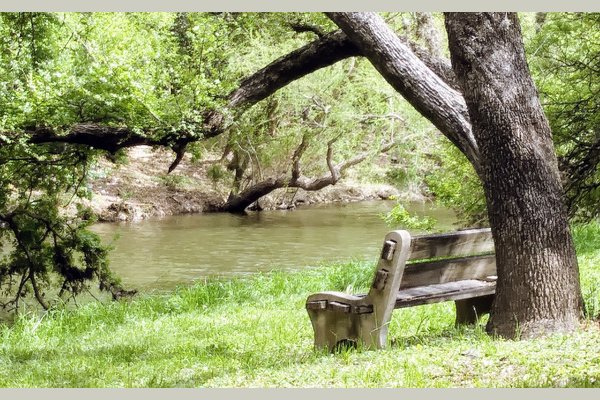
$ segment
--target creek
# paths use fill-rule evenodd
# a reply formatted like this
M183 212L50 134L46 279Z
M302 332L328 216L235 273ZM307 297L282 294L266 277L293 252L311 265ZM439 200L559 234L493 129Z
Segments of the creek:
M220 213L208 214L181 215L132 223L109 223L97 224L92 228L107 242L112 242L114 249L110 255L111 267L122 279L125 287L138 289L143 292L153 291L163 292L214 276L236 276L271 270L296 270L313 267L323 262L363 259L376 260L385 234L391 229L383 222L380 215L387 212L395 205L395 201L369 201L367 202L332 204L300 207L292 211L265 211L244 216ZM428 203L405 204L408 211L417 215L429 215L437 220L436 230L452 230L455 217L451 211Z

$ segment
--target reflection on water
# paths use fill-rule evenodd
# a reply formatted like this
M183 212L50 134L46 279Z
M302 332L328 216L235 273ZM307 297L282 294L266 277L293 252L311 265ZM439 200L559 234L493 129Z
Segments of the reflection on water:
M347 260L351 258L361 258L376 259L383 237L389 229L378 215L390 210L396 202L388 201L368 202L314 206L297 209L293 211L266 211L245 216L226 214L206 214L177 216L134 223L110 224L98 224L92 228L108 241L117 235L110 257L112 269L122 277L124 285L142 290L168 290L180 285L188 285L196 280L215 275L237 275L276 269L293 270L315 265L324 260ZM451 231L454 216L450 211L421 204L406 207L411 212L430 215L438 220L438 229Z

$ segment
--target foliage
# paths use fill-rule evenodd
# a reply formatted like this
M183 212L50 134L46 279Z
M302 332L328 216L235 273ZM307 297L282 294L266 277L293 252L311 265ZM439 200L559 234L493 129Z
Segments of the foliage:
M456 211L460 225L478 227L487 226L487 209L482 185L472 166L464 156L452 145L447 142L439 153L438 165L424 178L432 195L443 205Z
M191 183L191 180L187 177L183 175L173 174L169 174L167 175L160 175L160 181L170 190L178 190L183 188Z
M437 221L433 218L429 216L423 216L411 215L404 207L401 203L397 203L388 213L380 215L382 218L389 227L394 228L400 227L408 229L413 229L427 231L432 230Z
M537 32L528 43L528 53L533 76L540 91L540 96L553 131L554 141L565 180L565 189L570 209L571 215L577 219L587 221L600 215L600 54L600 13L541 13L538 17Z
M117 294L120 289L118 281L110 273L106 259L108 249L100 243L100 239L86 229L93 221L90 210L80 206L69 214L65 211L75 196L89 197L85 182L90 154L80 149L65 149L58 151L50 146L42 147L31 147L16 141L0 146L0 243L2 247L2 255L0 259L0 289L3 300L2 306L18 310L21 302L30 294L45 308L51 307L53 295L52 289L56 284L59 288L58 297L73 296L86 290L90 281L95 280L101 289Z
M150 128L158 136L180 129L193 129L193 122L200 117L198 112L219 107L218 96L232 89L234 83L226 62L230 54L226 45L229 31L227 24L222 19L200 13L182 17L175 14L155 13L63 13L57 14L3 13L0 28L3 39L0 45L0 69L3 73L3 84L0 88L0 100L11 107L3 113L3 128L7 129L40 124L52 127L67 127L78 122L98 122L123 125L139 129Z
M85 185L89 167L96 154L93 150L69 145L31 145L23 131L34 127L46 126L60 131L80 122L102 122L108 124L125 124L135 130L152 126L154 134L161 135L178 127L193 115L192 108L184 109L182 105L216 107L217 102L194 95L193 89L203 94L224 90L215 78L206 80L206 70L215 71L211 66L187 66L190 72L179 81L186 89L178 92L169 86L171 78L164 64L179 49L171 31L173 14L85 14L1 13L0 18L0 105L0 213L3 253L0 268L0 286L7 306L17 308L29 293L44 307L50 307L54 293L52 285L58 285L58 296L80 294L93 279L116 297L124 293L109 271L106 257L108 249L101 245L99 239L86 229L93 221L89 211L77 206L79 199L90 197ZM222 54L216 43L203 43L205 58L215 62L215 53ZM207 40L217 41L219 22L203 28L211 30ZM155 35L139 34L151 25ZM170 63L172 67L181 67L185 60L178 64ZM202 24L200 19L191 29Z
M585 307L586 316L591 319L596 319L600 318L600 220L595 220L585 224L577 224L572 227L573 236L581 272L581 283Z

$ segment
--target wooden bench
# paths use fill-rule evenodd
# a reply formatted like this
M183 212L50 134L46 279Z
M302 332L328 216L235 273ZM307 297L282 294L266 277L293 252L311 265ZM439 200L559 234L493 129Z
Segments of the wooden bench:
M307 298L306 307L314 329L316 349L327 348L332 352L339 344L361 344L368 348L383 348L386 343L389 322L394 309L447 301L456 301L456 324L475 323L480 315L489 312L496 286L496 269L493 240L489 228L459 231L451 233L418 236L412 237L406 230L393 231L387 234L369 293L365 295L354 295L338 292L325 292L313 294Z

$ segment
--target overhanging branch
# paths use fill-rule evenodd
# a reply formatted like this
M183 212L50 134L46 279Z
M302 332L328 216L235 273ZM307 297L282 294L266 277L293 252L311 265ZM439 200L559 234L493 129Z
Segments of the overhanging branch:
M339 30L327 34L276 60L242 80L237 88L227 96L227 104L223 111L212 110L206 112L201 126L195 128L196 134L184 131L162 133L150 128L140 133L128 127L120 127L89 123L79 123L70 128L66 134L60 134L53 129L41 127L28 130L24 133L30 136L30 142L35 144L57 142L77 144L108 151L113 153L123 148L144 145L170 147L175 151L176 157L169 170L173 170L182 158L187 144L219 135L231 125L233 116L243 113L246 109L269 96L290 83L319 69L332 65L345 58L363 55L345 33ZM448 60L435 57L405 37L399 37L400 41L409 47L436 74L451 87L455 87L454 75ZM0 145L5 143L0 135Z

